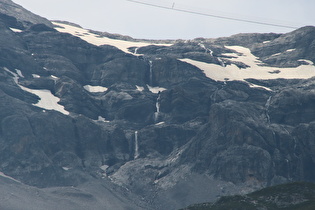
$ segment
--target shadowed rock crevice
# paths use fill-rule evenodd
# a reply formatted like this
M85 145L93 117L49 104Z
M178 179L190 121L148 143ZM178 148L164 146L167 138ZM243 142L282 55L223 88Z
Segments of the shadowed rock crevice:
M269 75L283 75L284 67L292 67L291 71L312 69L314 60L314 27L305 27L286 34L240 34L225 38L211 39L201 38L187 41L179 40L167 41L168 45L140 44L133 39L124 37L130 47L125 48L109 39L111 45L92 45L93 41L102 39L101 35L70 24L78 30L73 34L57 32L59 28L54 29L44 19L33 16L10 1L0 0L0 5L8 4L6 11L16 8L21 12L10 17L8 12L0 17L0 171L12 178L0 176L0 181L15 178L25 184L44 188L38 192L66 196L70 201L89 200L98 209L125 209L126 205L133 209L177 209L195 202L205 202L225 195L250 191L271 185L300 180L315 181L315 111L314 78L299 79L292 77L269 79ZM250 70L250 65L255 66L260 59L266 68L264 81L257 72L247 77L237 77L236 73L242 75ZM235 71L223 76L233 67ZM119 35L112 35L108 38L119 38Z

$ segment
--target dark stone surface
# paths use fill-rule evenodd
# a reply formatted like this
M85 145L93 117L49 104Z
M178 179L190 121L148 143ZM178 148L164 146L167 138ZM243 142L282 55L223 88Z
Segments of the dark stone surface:
M29 26L35 24L44 24L50 27L54 26L52 24L52 23L45 18L44 18L32 13L21 6L17 4L10 0L1 0L0 3L0 13L16 18L19 22L22 22L24 26Z
M165 202L178 208L188 204L175 193L192 186L183 181L187 176L194 183L199 183L207 177L233 186L245 186L252 189L284 182L300 180L315 181L315 137L315 110L314 79L302 80L249 80L250 82L272 88L273 91L251 87L244 81L216 82L206 77L200 69L178 59L189 58L209 63L220 64L219 59L223 53L232 52L223 45L239 45L247 47L269 65L281 67L298 65L297 59L315 60L314 49L314 27L306 27L287 34L240 34L228 38L212 39L197 39L189 41L175 41L173 46L150 46L139 48L138 52L145 55L137 56L125 53L112 46L95 46L69 34L60 33L42 24L29 24L22 33L14 33L8 27L23 27L24 21L3 15L0 19L0 104L0 171L30 185L42 187L61 186L78 186L92 178L99 181L110 176L111 182L126 188L144 199L153 208L164 209L156 203ZM21 85L35 90L47 90L60 99L60 103L71 114L65 115L55 110L47 110L34 106L40 98L21 89ZM84 89L85 85L101 86L109 88L103 92L92 93ZM151 93L147 85L163 87L167 90L158 93ZM285 53L273 60L270 55L296 48L293 54ZM24 76L19 76L18 85L14 79L18 69ZM211 182L211 186L224 193L219 187ZM239 67L246 68L245 64L237 63ZM144 87L140 92L136 86ZM35 79L33 73L41 76ZM210 183L202 190L208 190ZM175 196L173 200L165 195ZM194 179L193 173L198 174Z

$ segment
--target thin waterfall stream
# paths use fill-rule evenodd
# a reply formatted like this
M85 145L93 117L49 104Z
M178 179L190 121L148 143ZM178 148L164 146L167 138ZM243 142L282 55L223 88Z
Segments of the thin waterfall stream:
M138 131L135 131L134 135L135 141L135 148L134 155L134 159L137 159L139 156L139 148L138 135Z
M156 102L155 106L156 104L156 112L154 114L154 119L155 123L157 123L159 119L160 109L160 96L161 98L160 93L159 91L158 96Z

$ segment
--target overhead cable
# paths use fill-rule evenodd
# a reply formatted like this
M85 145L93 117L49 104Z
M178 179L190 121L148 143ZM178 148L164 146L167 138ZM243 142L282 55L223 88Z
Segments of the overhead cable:
M199 12L190 10L175 8L174 6L175 4L173 3L172 7L163 6L150 3L143 2L135 0L125 0L127 1L135 3L153 7L164 9L177 11L186 13L204 16L217 18L235 21L250 23L255 24L271 26L276 27L288 28L293 29L297 29L297 27L279 24L270 23L266 22L257 21L246 19L229 17L227 16L217 15Z

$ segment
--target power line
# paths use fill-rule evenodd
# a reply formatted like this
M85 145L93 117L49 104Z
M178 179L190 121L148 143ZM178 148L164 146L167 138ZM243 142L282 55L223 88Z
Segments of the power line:
M255 24L271 26L284 28L297 29L297 27L279 24L275 24L266 22L256 21L246 19L236 18L218 15L203 13L190 10L180 9L174 7L175 5L175 3L173 3L172 7L163 6L149 3L139 1L135 0L125 0L127 1L135 3L153 7L164 9L177 11L186 13L204 16L217 18L235 21L250 23Z

